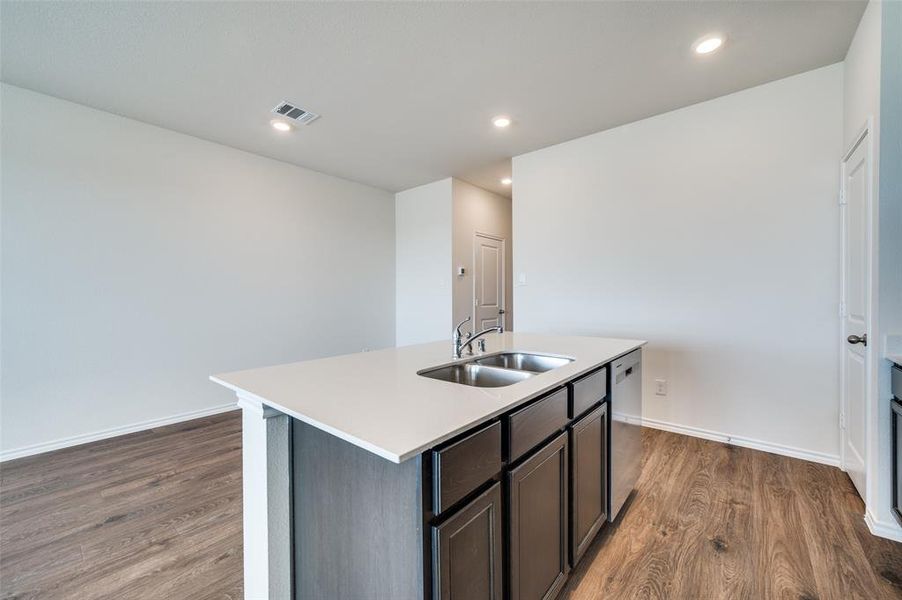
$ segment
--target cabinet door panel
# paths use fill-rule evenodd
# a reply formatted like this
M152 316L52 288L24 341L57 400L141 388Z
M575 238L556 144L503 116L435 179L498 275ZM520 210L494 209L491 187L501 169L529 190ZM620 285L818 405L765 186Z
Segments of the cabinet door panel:
M603 404L570 427L571 459L571 545L570 551L571 566L575 566L605 522L607 501L606 486L607 477L606 468L607 459L606 426L607 404Z
M565 583L569 570L568 555L568 435L564 433L554 439L519 466L508 474L510 497L510 600L549 600L557 595Z
M432 528L433 548L433 599L438 600L466 599L479 600L502 600L502 507L501 484L497 483L441 524Z

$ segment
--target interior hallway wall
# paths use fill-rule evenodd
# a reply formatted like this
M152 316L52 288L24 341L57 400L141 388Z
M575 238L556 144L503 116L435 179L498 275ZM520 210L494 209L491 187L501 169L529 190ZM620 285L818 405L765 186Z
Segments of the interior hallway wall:
M892 397L890 363L882 357L887 350L888 336L894 352L902 354L902 3L895 1L885 1L880 3L871 2L881 10L880 90L878 206L877 315L877 346L875 350L878 365L877 382L877 405L875 424L878 432L876 449L878 460L874 466L878 473L876 480L875 499L868 507L873 519L872 528L880 530L902 542L902 530L891 513L892 495L891 449L890 402Z
M452 211L453 245L452 285L453 289L453 323L457 323L473 314L474 258L474 237L476 232L498 235L505 239L505 306L508 328L513 322L513 299L512 276L513 259L511 199L499 195L458 179L453 179L453 207ZM457 267L464 267L466 273L462 276L457 275ZM470 325L476 323L474 318Z
M452 293L449 270L452 258L452 179L448 178L401 192L395 194L396 236L396 343L400 346L449 338L452 304Z

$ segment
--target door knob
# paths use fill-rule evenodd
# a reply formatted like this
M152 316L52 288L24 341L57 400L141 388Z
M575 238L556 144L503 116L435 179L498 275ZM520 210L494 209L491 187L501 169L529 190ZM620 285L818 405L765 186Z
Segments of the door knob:
M867 347L867 334L863 334L862 336L852 335L848 336L847 341L851 344L856 344L860 343Z

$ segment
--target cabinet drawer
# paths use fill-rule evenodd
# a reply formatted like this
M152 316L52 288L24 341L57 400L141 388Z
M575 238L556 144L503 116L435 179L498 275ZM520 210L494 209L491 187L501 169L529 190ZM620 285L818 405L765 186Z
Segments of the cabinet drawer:
M506 420L509 445L508 459L513 462L555 433L565 427L568 421L567 411L568 397L568 388L563 388L528 406L509 415Z
M499 472L502 466L501 423L497 421L433 453L433 513L439 514L470 493Z
M571 400L568 417L572 418L578 416L602 400L607 395L607 378L608 368L604 367L568 384L571 388Z

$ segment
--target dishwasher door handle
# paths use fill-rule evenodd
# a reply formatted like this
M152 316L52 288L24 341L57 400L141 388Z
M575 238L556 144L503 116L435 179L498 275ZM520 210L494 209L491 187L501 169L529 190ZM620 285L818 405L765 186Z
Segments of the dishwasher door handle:
M632 366L624 370L617 372L615 376L615 384L618 384L622 382L633 373L633 368Z

